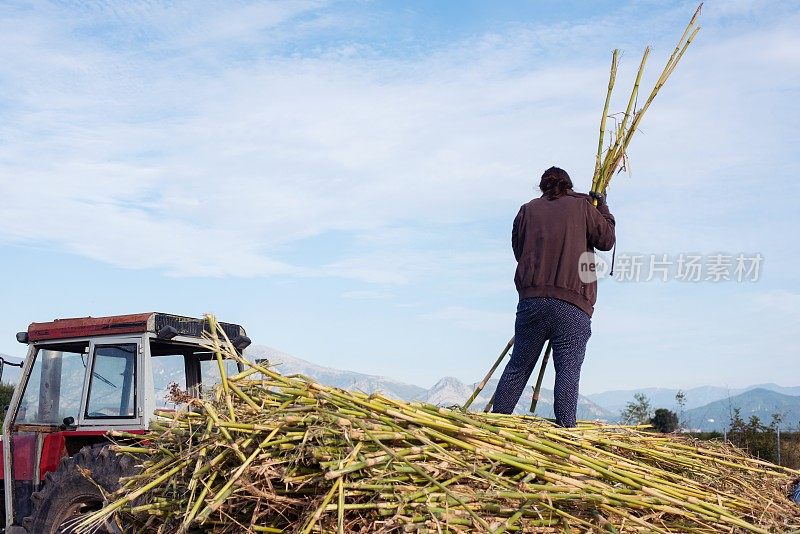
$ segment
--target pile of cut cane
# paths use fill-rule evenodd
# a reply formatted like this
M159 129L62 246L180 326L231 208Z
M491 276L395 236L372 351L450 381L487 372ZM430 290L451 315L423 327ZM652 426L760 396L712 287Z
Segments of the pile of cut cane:
M284 376L267 367L246 361L231 348L212 316L209 348L215 352L223 378L212 399L189 399L189 409L162 413L147 435L115 434L115 452L134 456L141 465L140 474L127 479L103 509L79 520L76 532L90 532L110 521L126 532L287 532L307 534L314 532L658 532L705 533L730 532L788 532L800 528L800 508L786 497L790 486L800 472L755 459L726 444L653 433L640 428L583 423L573 429L563 429L539 418L468 413L427 404L406 402L328 387L301 376ZM234 376L225 376L223 359L239 360L247 370Z

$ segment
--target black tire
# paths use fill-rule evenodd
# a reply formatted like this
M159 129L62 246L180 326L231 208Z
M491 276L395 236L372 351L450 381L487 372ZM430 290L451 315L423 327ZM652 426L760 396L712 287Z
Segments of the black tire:
M135 474L136 470L135 462L130 457L114 454L106 443L83 447L75 456L62 459L57 470L46 474L41 490L32 494L32 514L23 520L23 525L28 532L38 534L52 534L73 532L68 526L79 516L96 510L102 507L104 499L98 485L108 494L118 489L120 478Z

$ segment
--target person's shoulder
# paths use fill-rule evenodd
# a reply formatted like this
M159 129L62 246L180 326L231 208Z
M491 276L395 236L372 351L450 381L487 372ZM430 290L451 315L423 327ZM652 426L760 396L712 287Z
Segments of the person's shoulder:
M522 207L535 205L547 201L543 194L542 196L536 197L533 198L523 205Z
M591 203L592 199L590 195L573 191L568 191L565 195L566 198L575 199L574 201L580 200Z
M520 206L520 210L521 212L525 211L535 205L538 201L542 200L541 197L536 197L532 199L525 203Z

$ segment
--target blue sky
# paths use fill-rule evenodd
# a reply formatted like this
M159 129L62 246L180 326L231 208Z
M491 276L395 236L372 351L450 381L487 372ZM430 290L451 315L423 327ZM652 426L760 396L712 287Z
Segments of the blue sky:
M323 365L384 375L427 387L446 374L470 383L479 379L512 333L515 303L509 224L545 168L555 164L567 168L580 191L588 189L611 49L623 49L615 110L621 110L644 45L654 46L644 84L649 88L695 7L692 2L319 2L3 2L0 9L0 258L0 353L23 355L13 335L34 320L155 310L188 315L210 312L245 326L253 340ZM700 36L653 105L629 151L632 176L618 175L610 191L621 253L664 254L761 253L765 259L757 283L602 282L582 382L582 393L646 386L748 385L761 382L800 385L796 332L800 315L796 244L800 122L800 12L795 2L706 1Z

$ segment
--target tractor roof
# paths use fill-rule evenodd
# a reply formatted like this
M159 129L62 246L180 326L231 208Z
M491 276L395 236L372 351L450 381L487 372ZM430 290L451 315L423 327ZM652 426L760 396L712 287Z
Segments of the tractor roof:
M33 341L64 339L107 335L140 334L151 332L157 334L164 328L173 328L177 334L186 336L201 337L204 331L208 332L208 323L207 319L201 319L154 312L113 316L57 319L51 322L37 323L30 323L28 330L28 340ZM239 325L227 323L219 323L230 339L246 335L244 329Z

